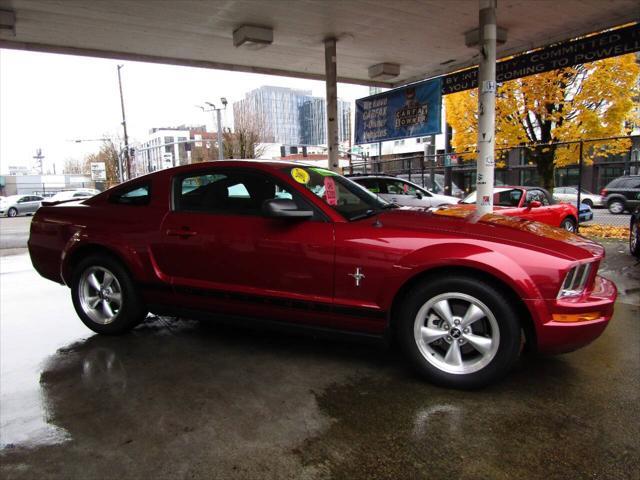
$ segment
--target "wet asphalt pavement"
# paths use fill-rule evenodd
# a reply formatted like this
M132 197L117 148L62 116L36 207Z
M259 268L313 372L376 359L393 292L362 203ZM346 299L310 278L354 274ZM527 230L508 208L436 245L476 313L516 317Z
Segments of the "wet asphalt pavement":
M129 335L117 338L96 336L78 321L66 288L44 280L33 271L26 254L0 258L0 477L4 479L185 478L308 478L369 479L373 478L484 479L640 479L640 268L617 242L609 242L605 273L617 281L622 292L613 321L600 339L578 352L556 357L526 357L502 383L477 392L449 391L423 382L408 371L398 353L379 347L228 327L172 318L152 318Z

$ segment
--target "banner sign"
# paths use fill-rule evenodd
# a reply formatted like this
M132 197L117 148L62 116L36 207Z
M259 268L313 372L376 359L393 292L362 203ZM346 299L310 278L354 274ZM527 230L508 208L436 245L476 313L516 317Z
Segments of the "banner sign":
M551 45L535 51L498 62L496 66L496 82L503 82L557 69L640 51L640 23L579 39ZM478 67L442 76L442 95L477 88Z
M441 92L442 88L440 79L438 78L356 100L355 135L355 144L365 144L405 138L422 136L440 133L441 127L441 107L442 99Z
M91 179L94 181L106 181L106 167L105 162L91 162L90 166L91 172Z

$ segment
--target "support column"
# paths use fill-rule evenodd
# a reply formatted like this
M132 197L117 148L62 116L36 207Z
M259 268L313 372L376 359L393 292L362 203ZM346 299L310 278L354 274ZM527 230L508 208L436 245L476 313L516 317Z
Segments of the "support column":
M326 98L327 132L328 160L329 169L339 173L339 154L337 102L337 75L336 52L336 42L335 38L329 38L325 40L325 54Z
M495 140L495 104L496 82L496 42L497 36L496 13L496 0L480 0L479 23L479 41L480 55L478 85L478 147L477 170L477 200L476 207L478 212L482 214L493 212L493 193L495 160L494 156Z

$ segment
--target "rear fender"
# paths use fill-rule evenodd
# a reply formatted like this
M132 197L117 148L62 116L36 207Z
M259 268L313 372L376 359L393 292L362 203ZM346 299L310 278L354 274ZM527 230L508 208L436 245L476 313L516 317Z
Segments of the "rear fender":
M84 258L89 255L96 254L108 255L117 259L129 272L135 280L142 281L148 277L148 271L144 268L145 263L143 259L149 255L147 251L140 251L131 245L115 242L97 242L92 240L81 231L77 231L68 241L62 253L61 266L61 277L66 285L70 285L75 265Z

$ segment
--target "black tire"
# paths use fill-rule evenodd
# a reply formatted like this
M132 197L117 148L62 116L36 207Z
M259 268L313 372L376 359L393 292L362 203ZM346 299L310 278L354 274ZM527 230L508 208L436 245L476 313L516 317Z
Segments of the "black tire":
M567 217L561 222L560 227L561 228L572 233L574 233L576 230L577 223L574 218L571 217Z
M18 212L16 208L12 207L10 207L7 213L8 217L16 217L18 214Z
M84 324L96 333L110 335L118 335L128 332L144 320L148 312L129 274L119 261L107 255L91 255L81 260L74 269L71 284L71 294L74 307L78 315ZM120 288L121 300L121 306L111 321L105 324L94 321L85 311L81 299L81 282L83 275L91 269L105 269L115 277Z
M640 220L636 220L631 223L630 227L629 242L629 249L631 254L639 258L640 258Z
M621 214L624 212L625 208L625 203L623 200L617 199L612 199L607 203L607 207L610 213L615 214Z
M589 199L583 199L585 200L581 200L581 204L582 203L590 207L591 208L593 208L593 201Z
M473 277L457 275L435 281L423 281L412 289L404 298L395 318L399 345L411 364L419 374L431 382L446 387L460 389L473 389L482 387L495 382L508 373L518 359L521 347L521 327L516 311L509 300L495 287L488 283ZM416 327L421 328L425 322L430 322L433 314L424 319L417 316L430 302L447 295L461 295L479 300L493 316L498 329L499 335L493 355L486 358L487 363L476 371L451 373L433 363L446 361L443 351L452 347L449 336L438 340L432 344L435 351L443 345L441 353L431 353L431 358L421 347L416 337ZM461 355L468 355L472 362L477 355L483 356L469 345L457 347L467 351ZM483 328L482 324L490 322L487 315L474 323L475 327L471 334L477 334L476 328ZM455 299L449 302L454 313L457 307Z

